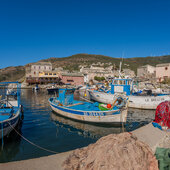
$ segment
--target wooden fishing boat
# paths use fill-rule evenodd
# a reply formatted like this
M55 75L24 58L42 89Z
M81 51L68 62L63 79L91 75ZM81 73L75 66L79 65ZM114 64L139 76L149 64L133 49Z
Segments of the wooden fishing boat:
M117 99L114 101L114 105L108 107L108 105L98 103L98 102L93 103L89 102L75 100L73 99L73 95L74 89L59 89L59 97L57 98L53 97L49 99L50 107L51 105L52 110L61 115L69 118L81 121L97 123L111 123L121 125L119 124L124 123L126 122L127 114L127 101L124 101L117 103L118 100L120 101L120 99Z
M0 92L1 96L0 105L0 139L1 139L6 136L15 128L21 117L22 108L20 102L20 84L17 82L2 82L4 83L0 83ZM15 87L15 89L12 88Z

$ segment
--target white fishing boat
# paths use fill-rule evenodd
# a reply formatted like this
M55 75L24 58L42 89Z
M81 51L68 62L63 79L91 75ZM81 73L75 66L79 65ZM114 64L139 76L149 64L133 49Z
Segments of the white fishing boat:
M133 93L133 83L132 79L125 79L117 78L115 79L114 79L111 85L111 91L103 92L93 90L89 90L90 95L91 99L99 102L106 103L111 103L114 101L115 97L124 95L126 94L129 98L129 103L128 107L142 109L156 109L157 105L158 105L162 102L168 100L170 100L170 95L168 94L155 93L153 94L151 90L146 92L137 92Z
M90 99L90 95L88 90L91 89L93 89L94 90L96 86L94 85L90 86L86 85L87 86L83 86L77 90L79 90L79 94L82 98L83 97L87 99Z

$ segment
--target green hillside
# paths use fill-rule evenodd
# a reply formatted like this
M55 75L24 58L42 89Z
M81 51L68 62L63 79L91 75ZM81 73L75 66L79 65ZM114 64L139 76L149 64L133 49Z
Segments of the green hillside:
M78 70L78 66L81 65L90 65L93 63L101 62L102 63L107 63L111 62L111 63L116 65L117 69L119 66L119 64L122 59L120 58L114 58L107 56L100 55L82 54L78 54L63 58L51 58L41 61L48 61L52 63L54 67L62 67L66 69L73 70ZM123 59L123 68L129 68L135 71L136 72L138 67L141 66L148 64L154 66L157 64L164 63L170 63L170 55L165 55L167 56L149 57L145 57L127 58ZM107 67L107 64L106 65Z
M86 54L77 54L68 57L58 58L50 58L40 61L47 61L52 63L53 67L53 68L58 67L62 67L71 71L75 70L79 70L79 66L82 65L90 66L92 63L96 63L100 62L101 63L105 63L103 67L107 67L109 62L115 65L117 69L118 67L119 69L119 64L122 59L120 58L115 58L107 56L100 55ZM166 63L170 63L170 55L165 55L167 56L149 57L145 57L127 58L123 59L123 63L122 67L125 68L129 68L135 71L135 73L137 69L140 65L141 66L148 64L154 66L157 64ZM1 69L0 70L0 81L15 81L20 79L24 77L25 73L25 67L29 65L28 63L26 66L9 67Z
M8 67L1 69L0 70L0 81L17 81L24 77L25 75L25 67L23 66L19 66L15 67Z

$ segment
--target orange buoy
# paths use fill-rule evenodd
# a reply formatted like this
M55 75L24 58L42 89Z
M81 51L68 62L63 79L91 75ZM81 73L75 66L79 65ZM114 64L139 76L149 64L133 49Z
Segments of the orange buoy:
M111 108L113 106L111 104L107 104L107 108Z

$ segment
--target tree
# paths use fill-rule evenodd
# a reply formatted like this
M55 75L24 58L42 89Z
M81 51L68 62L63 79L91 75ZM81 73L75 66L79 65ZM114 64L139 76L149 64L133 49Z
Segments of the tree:
M103 77L99 77L95 76L94 79L95 80L100 81L104 81L106 79Z

